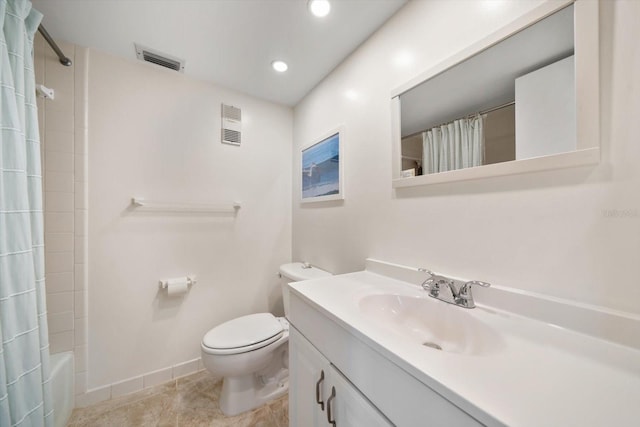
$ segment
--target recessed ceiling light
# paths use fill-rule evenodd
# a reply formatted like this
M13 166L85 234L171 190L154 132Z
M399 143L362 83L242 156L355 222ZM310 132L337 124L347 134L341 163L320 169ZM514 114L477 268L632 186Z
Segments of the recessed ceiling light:
M308 2L308 6L312 14L318 17L324 17L328 15L330 11L331 7L329 0L311 0Z
M288 67L288 66L284 61L278 60L276 60L272 62L272 66L275 71L279 72L283 72L287 71Z

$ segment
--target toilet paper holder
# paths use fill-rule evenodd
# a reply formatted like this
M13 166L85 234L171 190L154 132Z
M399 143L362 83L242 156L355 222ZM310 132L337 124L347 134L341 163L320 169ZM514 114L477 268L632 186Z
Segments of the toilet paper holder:
M177 278L164 280L160 280L159 283L159 287L160 289L164 289L168 288L169 285L178 281L182 282L186 282L187 286L190 287L196 284L196 277L194 276L187 276L183 278Z

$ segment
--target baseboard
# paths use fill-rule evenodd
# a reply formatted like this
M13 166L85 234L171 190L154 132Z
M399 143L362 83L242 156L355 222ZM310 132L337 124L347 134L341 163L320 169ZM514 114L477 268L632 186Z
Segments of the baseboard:
M196 358L191 360L133 377L120 381L88 390L75 396L75 407L84 407L139 391L170 382L182 377L196 373L205 369L200 358Z

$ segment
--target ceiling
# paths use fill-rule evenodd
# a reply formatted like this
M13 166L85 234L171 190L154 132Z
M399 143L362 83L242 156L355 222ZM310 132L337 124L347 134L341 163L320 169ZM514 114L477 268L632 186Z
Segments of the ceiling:
M574 50L574 9L572 5L561 10L431 78L401 95L402 138L456 119L502 105L515 100L515 79L573 54Z
M43 24L55 39L102 50L125 58L136 59L134 43L186 60L185 74L277 103L294 106L317 84L408 1L406 0L331 0L331 14L323 18L314 17L307 8L307 0L32 0L33 6L44 14ZM281 59L288 63L290 70L281 74L272 70L271 61Z

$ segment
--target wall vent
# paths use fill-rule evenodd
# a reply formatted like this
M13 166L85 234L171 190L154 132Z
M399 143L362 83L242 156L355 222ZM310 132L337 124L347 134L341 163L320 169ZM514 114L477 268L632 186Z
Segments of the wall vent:
M241 109L233 106L222 104L221 108L222 116L221 143L230 144L239 146L241 143Z
M145 47L135 43L136 56L140 60L151 63L180 72L184 72L185 61L179 58L171 56L156 50Z

